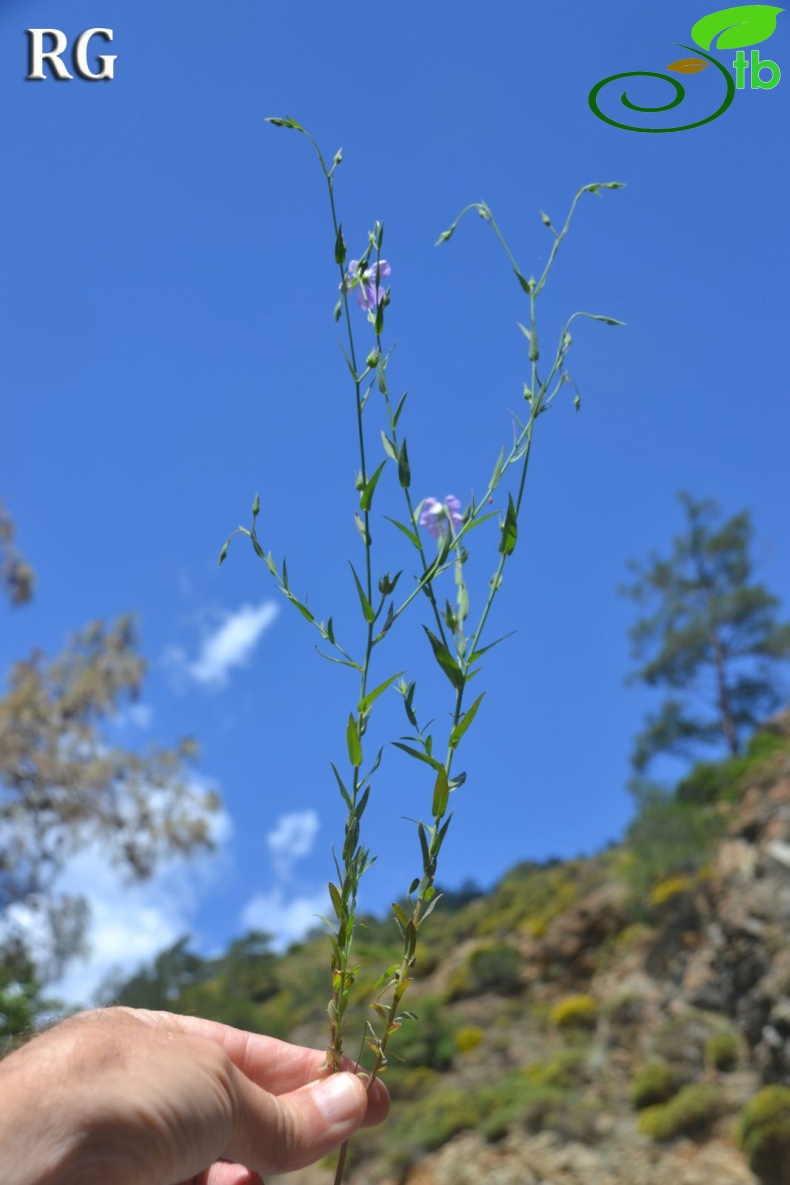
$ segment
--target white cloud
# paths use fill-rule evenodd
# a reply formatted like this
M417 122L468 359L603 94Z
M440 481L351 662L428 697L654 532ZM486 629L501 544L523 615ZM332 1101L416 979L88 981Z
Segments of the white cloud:
M205 686L223 687L227 682L229 671L234 667L245 665L262 635L272 624L279 612L279 607L275 602L267 601L257 606L245 605L234 612L227 613L219 626L203 638L197 659L190 661L181 647L169 647L164 657L165 663L187 675L191 680Z
M302 939L309 930L321 925L320 916L331 916L331 905L327 890L321 890L311 895L295 896L287 901L283 887L277 887L271 891L254 896L243 909L240 919L246 930L254 929L264 931L272 936L272 948L280 954L293 942Z
M71 1005L89 1006L98 988L111 973L127 979L142 965L190 931L202 897L216 880L229 859L228 844L232 834L232 821L223 809L210 816L210 832L217 851L202 853L189 859L175 857L160 864L156 874L148 881L130 884L108 860L105 848L98 842L82 850L71 859L55 885L55 891L84 897L90 905L90 919L87 931L89 954L83 959L73 959L59 982L47 985L47 993ZM35 948L41 926L35 915L17 906L12 921L30 934Z
M320 916L330 916L332 908L327 890L287 894L287 884L290 880L294 863L311 853L320 825L319 815L313 809L279 815L274 828L266 834L266 845L272 857L274 874L279 883L269 891L257 894L251 898L241 912L240 921L244 928L263 930L272 936L272 946L275 951L282 952L293 942L302 939L308 931L320 925Z
M282 815L278 818L275 828L266 835L266 844L272 855L275 871L279 879L288 881L295 861L308 855L311 851L320 826L318 813L311 809Z

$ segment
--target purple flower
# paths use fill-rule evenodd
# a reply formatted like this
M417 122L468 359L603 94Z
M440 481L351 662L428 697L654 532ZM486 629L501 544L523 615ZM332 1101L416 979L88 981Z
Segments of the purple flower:
M371 310L377 307L385 297L385 290L380 282L391 274L391 267L387 261L382 259L378 263L366 268L362 268L358 260L350 260L345 282L346 290L350 290L353 284L356 288L358 305L362 310ZM343 290L343 283L339 287Z
M447 528L448 520L452 523L453 534L461 527L463 520L460 500L454 496L448 494L443 503L431 497L425 499L419 521L420 526L425 527L434 538L438 538L444 534Z

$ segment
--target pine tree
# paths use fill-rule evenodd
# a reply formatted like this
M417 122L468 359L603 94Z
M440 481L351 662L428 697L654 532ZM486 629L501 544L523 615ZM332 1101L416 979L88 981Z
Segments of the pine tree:
M777 663L790 657L790 624L777 622L778 599L753 579L750 549L753 532L749 512L743 512L718 525L721 511L712 499L697 501L686 492L679 494L686 516L686 531L674 539L668 559L651 555L646 565L633 560L629 565L637 580L620 591L650 609L630 630L634 658L644 663L631 677L653 687L666 687L670 693L657 714L648 717L644 731L637 737L633 758L634 767L641 772L658 752L693 758L699 746L724 746L732 757L740 753L743 741L782 701Z

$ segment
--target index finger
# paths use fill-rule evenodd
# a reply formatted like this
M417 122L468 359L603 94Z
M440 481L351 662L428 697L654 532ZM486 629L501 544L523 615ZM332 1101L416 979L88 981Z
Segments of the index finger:
M133 1009L134 1015L155 1027L209 1040L223 1048L235 1066L251 1081L274 1095L287 1094L328 1074L326 1051L297 1046L279 1039L238 1029L208 1019L152 1010ZM382 1121L389 1109L389 1092L378 1079L370 1089L365 1127ZM341 1069L353 1072L359 1068L353 1060L343 1057Z

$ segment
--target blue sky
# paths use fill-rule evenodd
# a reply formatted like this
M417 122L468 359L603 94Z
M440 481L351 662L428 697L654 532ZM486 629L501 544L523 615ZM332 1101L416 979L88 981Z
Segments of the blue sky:
M716 497L726 512L753 511L759 576L788 603L787 516L788 387L785 373L790 46L784 21L759 51L786 71L774 90L742 89L724 116L696 130L664 135L623 132L592 116L586 96L599 79L629 70L665 71L707 9L685 3L497 3L367 4L276 6L237 0L230 16L218 4L4 1L0 14L0 150L3 164L0 380L3 394L3 494L40 583L33 605L2 617L2 669L36 644L53 653L87 620L135 610L150 671L141 708L118 723L131 746L195 735L201 744L200 777L223 794L218 855L131 891L120 888L97 852L84 854L67 875L95 904L93 963L74 970L66 990L76 999L110 966L146 957L189 930L201 951L217 950L251 923L271 929L284 944L322 907L343 817L327 760L343 761L345 724L357 690L350 675L318 659L309 626L277 594L264 567L238 539L221 571L217 551L261 491L261 535L318 613L359 632L348 558L363 558L354 525L356 453L353 396L331 315L338 290L330 218L321 175L306 141L265 125L264 115L293 114L331 155L342 144L337 199L351 254L359 255L375 218L383 222L393 291L385 335L399 344L388 372L394 389L411 391L404 417L416 497L483 492L527 375L523 299L490 230L474 217L440 250L432 244L467 202L487 200L527 275L543 267L551 241L538 210L561 222L577 189L592 181L623 180L626 189L583 199L543 300L544 342L576 308L622 319L626 329L578 321L568 364L583 396L580 415L564 397L538 425L519 539L487 636L518 632L490 655L478 683L488 693L461 758L469 780L458 793L439 880L492 882L517 860L590 852L619 837L633 809L626 788L630 745L653 698L625 685L633 605L616 594L629 558L664 549L681 524L677 490ZM430 788L407 758L389 749L365 821L377 862L365 878L365 906L381 912L419 870L415 829L401 817L428 815ZM71 37L92 26L113 28L113 81L27 82L26 28L60 27ZM451 708L415 616L380 660L381 678L407 666L438 726ZM374 542L391 568L404 552L381 515L400 508L392 476L374 506ZM712 69L684 77L692 119L702 118L721 101L722 77ZM475 535L472 614L495 562L496 527ZM381 706L380 743L404 731L395 695ZM668 84L642 80L634 102L665 103Z

